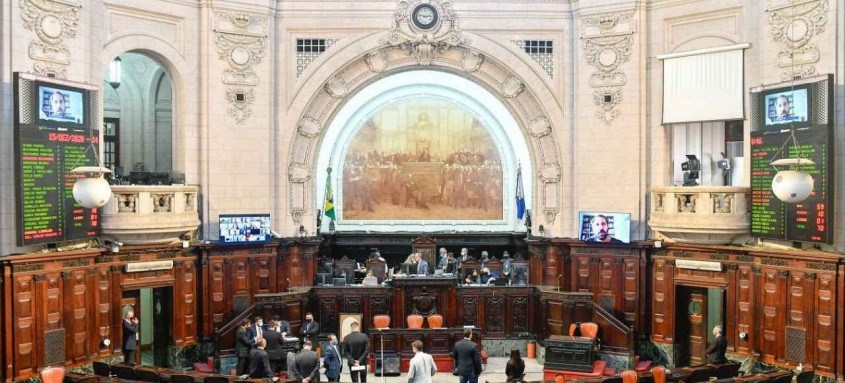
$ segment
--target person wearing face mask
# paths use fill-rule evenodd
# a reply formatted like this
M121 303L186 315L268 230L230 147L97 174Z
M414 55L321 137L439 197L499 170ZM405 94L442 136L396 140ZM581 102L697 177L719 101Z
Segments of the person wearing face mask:
M341 360L339 352L337 338L335 334L330 334L328 337L329 343L329 347L326 349L323 362L325 369L325 374L329 382L338 382L340 379L340 375L342 368Z
M312 313L308 312L305 316L305 323L302 324L301 329L301 337L303 341L309 340L312 345L317 345L317 336L319 333L319 323L314 321Z
M262 317L256 315L254 325L250 326L249 330L249 334L257 344L258 340L263 338L263 334L266 329L264 325Z
M243 319L240 326L236 332L236 354L238 359L237 370L237 374L240 376L246 374L248 367L250 350L255 344L254 338L249 335L250 321L247 319Z

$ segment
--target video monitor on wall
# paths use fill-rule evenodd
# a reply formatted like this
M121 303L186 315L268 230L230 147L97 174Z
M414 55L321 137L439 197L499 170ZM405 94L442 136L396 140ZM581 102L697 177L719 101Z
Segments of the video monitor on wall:
M37 113L36 120L38 124L50 126L65 127L75 127L79 128L84 127L87 99L85 90L53 84L41 83L37 83Z
M810 121L810 111L808 93L808 89L806 87L785 90L781 89L762 94L764 98L763 103L765 119L765 125L770 126L784 124L804 124Z
M225 245L242 245L268 243L272 237L270 225L270 214L248 214L246 215L219 215L219 243Z
M599 243L630 243L630 231L631 213L585 212L579 212L579 239L586 242Z

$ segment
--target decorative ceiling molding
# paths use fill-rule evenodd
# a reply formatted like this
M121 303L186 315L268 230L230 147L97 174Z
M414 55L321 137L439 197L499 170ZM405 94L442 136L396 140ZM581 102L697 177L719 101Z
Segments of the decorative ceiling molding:
M260 79L253 68L264 58L267 35L267 15L217 10L215 14L215 22L214 27L216 48L219 59L227 63L228 67L223 72L222 81L226 86L226 98L230 105L226 112L240 124L252 115L251 107L254 100L254 93L253 88L258 85Z
M37 38L30 41L28 50L29 56L33 61L33 69L38 75L49 76L64 79L67 73L67 68L71 61L70 51L65 45L65 39L75 37L79 23L79 15L82 4L76 1L64 0L20 0L21 18L26 29L35 31Z
M636 27L632 17L632 12L596 15L582 19L581 36L583 43L586 62L595 69L590 78L590 85L594 90L594 102L597 106L595 117L609 124L621 114L619 106L622 99L622 89L628 80L620 66L629 60L632 52Z
M776 6L773 1L769 0L767 11L771 34L774 41L780 44L782 48L778 55L777 60L778 67L781 68L781 79L785 81L791 80L797 77L807 77L815 74L816 70L814 66L820 59L820 52L818 47L812 43L813 38L824 31L828 20L827 14L829 9L829 0L814 0L788 3Z
M426 0L400 0L394 16L393 25L384 40L387 45L401 47L421 65L426 66L430 65L433 59L447 50L467 42L457 25L457 21L450 1ZM431 29L422 29L416 26L412 19L412 12L421 4L430 4L436 11L436 23Z

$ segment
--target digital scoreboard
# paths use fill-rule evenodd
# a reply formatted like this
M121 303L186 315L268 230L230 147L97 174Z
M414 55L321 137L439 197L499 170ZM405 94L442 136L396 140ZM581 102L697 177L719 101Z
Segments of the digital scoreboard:
M800 241L826 243L832 242L832 225L830 189L829 148L828 128L824 126L807 128L796 130L795 135L798 145L791 143L784 145L790 137L790 132L767 132L763 134L753 133L751 140L751 175L752 197L751 206L752 224L751 231L754 236ZM777 171L770 163L774 157L781 158L803 158L812 160L816 165L803 165L798 168L808 173L814 178L814 188L809 197L800 203L790 204L782 202L773 194L771 185Z
M71 169L82 166L97 166L97 158L99 131L91 128L87 118L89 89L71 86L72 83L58 81L54 84L27 74L15 73L15 161L17 212L17 245L21 246L59 242L96 237L100 231L99 209L86 209L77 204L73 197L73 189L76 179L85 176L71 173ZM53 103L53 99L61 99L67 101Z
M95 237L99 232L99 218L97 209L87 209L78 205L73 198L73 186L78 175L70 173L71 169L80 166L97 166L94 152L98 146L91 147L91 138L87 134L62 132L56 128L36 127L24 127L19 130L17 167L18 181L20 229L19 246Z

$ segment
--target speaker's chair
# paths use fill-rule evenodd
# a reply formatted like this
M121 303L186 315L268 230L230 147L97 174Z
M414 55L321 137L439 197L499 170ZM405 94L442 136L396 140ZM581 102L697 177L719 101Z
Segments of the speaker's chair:
M375 315L373 318L373 323L375 328L380 329L388 328L390 324L392 318L388 315Z
M423 322L424 318L420 315L414 314L412 314L407 316L407 328L410 329L421 329L422 327Z
M427 320L429 329L430 328L439 328L443 327L443 325L444 319L442 315L437 314L433 314L433 315L428 316Z

